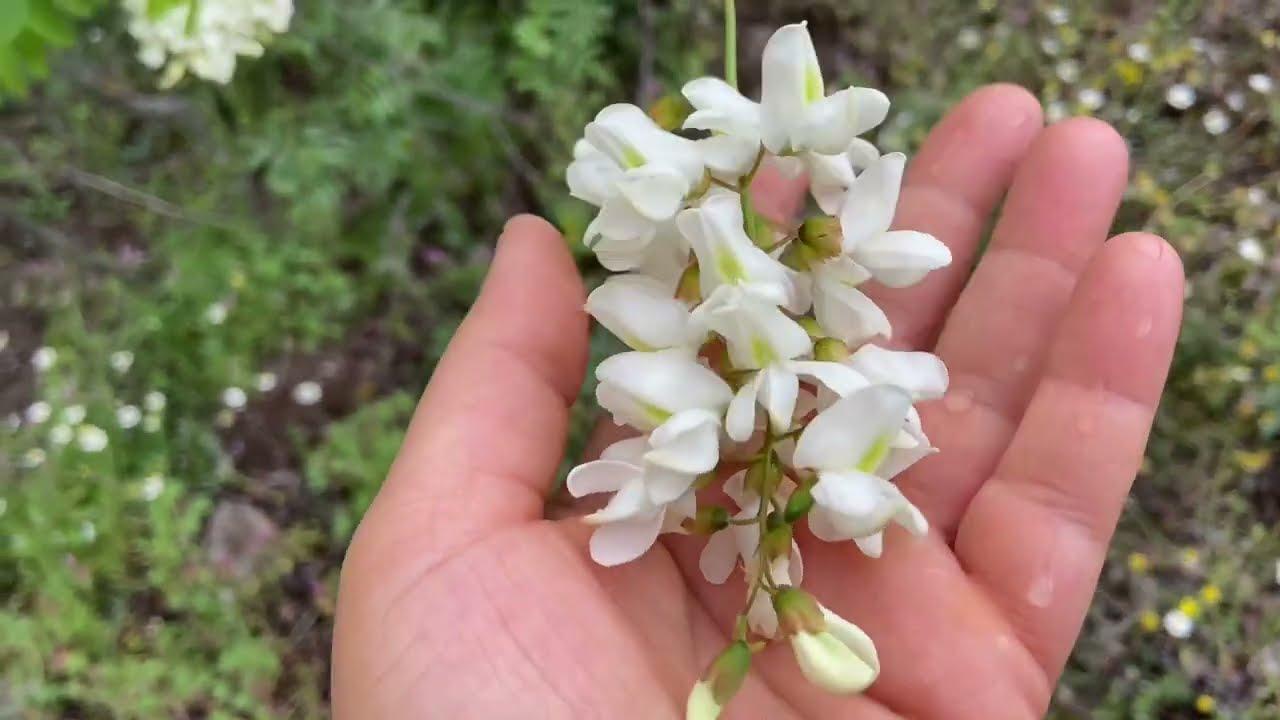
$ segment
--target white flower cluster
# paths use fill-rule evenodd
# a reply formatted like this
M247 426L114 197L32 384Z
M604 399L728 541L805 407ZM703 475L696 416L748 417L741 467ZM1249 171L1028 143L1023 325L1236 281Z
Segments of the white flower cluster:
M709 535L700 565L709 582L724 583L739 566L747 579L748 602L740 621L740 639L787 637L809 679L836 692L861 692L879 670L871 639L796 589L804 572L791 527L806 517L811 532L823 541L854 541L866 555L880 556L885 526L895 522L916 535L927 532L927 522L891 479L933 451L913 404L942 396L949 381L944 363L929 353L892 351L868 342L891 334L888 318L859 287L871 279L894 289L911 285L952 260L946 246L926 233L891 229L906 160L902 154L882 154L859 136L883 122L890 102L877 90L853 87L828 95L806 25L795 23L777 31L764 48L761 101L751 101L721 79L706 77L689 82L682 91L693 108L683 127L706 135L696 140L664 131L635 105L607 106L586 128L567 173L571 194L600 207L585 240L612 276L589 296L586 310L632 349L599 364L597 400L617 421L643 433L615 444L571 472L566 485L574 496L610 493L607 505L584 519L596 527L589 544L592 557L603 566L624 563L643 555L663 531ZM796 177L807 172L811 194L823 214L793 226L770 223L752 209L749 184L764 161ZM715 717L741 664L742 649L734 645L709 672L720 677L714 694L704 680L690 697L690 717ZM735 509L698 500L697 492L740 467L720 485Z
M139 44L138 58L141 63L155 70L164 69L160 82L162 88L174 85L188 72L206 80L221 84L230 82L239 56L259 57L271 36L283 33L287 30L293 14L293 0L188 0L154 13L151 0L123 0L124 7L129 16L128 30Z

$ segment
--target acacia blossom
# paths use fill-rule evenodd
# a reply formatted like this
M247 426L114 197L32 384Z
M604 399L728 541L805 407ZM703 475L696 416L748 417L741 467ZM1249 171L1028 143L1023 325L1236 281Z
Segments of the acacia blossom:
M928 532L928 519L893 482L901 473L934 453L916 405L941 398L948 385L947 367L930 353L892 350L870 342L892 336L891 322L863 286L874 281L884 292L913 285L952 261L947 246L926 233L893 226L907 159L900 153L883 154L863 136L885 120L890 101L875 89L854 87L828 92L807 27L802 23L778 29L763 50L760 100L750 100L724 79L693 79L681 90L693 108L683 123L688 136L667 132L635 105L610 105L586 126L566 174L571 193L599 209L582 239L603 267L616 273L590 292L585 310L628 347L596 367L596 401L615 421L637 433L569 472L566 489L575 497L604 496L603 506L582 518L594 528L589 545L593 560L610 567L642 557L666 532L706 537L699 568L710 583L729 583L740 569L745 599L731 642L694 686L685 709L688 718L716 718L740 685L760 643L788 641L804 677L832 693L861 693L881 671L874 643L863 631L800 589L805 569L793 529L802 522L822 542L851 542L870 558L882 557L887 526L897 524L916 536ZM767 221L754 212L750 190L755 173L766 162L796 177L804 173L819 212L798 223Z

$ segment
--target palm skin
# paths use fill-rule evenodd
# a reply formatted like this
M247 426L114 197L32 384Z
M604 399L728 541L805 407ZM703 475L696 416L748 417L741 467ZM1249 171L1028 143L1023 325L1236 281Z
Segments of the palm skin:
M884 672L864 696L833 697L805 682L783 642L757 656L749 679L725 712L730 718L1040 718L1085 614L1122 502L1136 474L1180 323L1183 272L1176 254L1161 238L1137 233L1105 239L1128 176L1125 144L1108 125L1083 118L1044 128L1036 99L1017 87L997 85L978 90L941 121L910 166L896 226L930 232L951 246L955 263L914 288L874 293L893 321L897 348L933 348L952 371L948 397L922 407L924 425L941 452L914 467L899 483L933 525L925 539L891 530L881 559L864 558L851 543L827 544L801 533L806 589L875 638ZM396 464L357 533L343 567L333 655L333 705L337 718L680 718L689 688L725 641L745 596L740 572L724 586L708 585L697 568L702 539L669 535L639 561L617 568L597 568L586 554L587 529L574 519L545 519L544 499L562 451L566 421L585 367L587 323L580 280L558 234L544 221L520 216L507 225L481 297L452 343L422 400ZM752 190L762 213L782 219L795 210L804 190L764 171ZM977 262L981 231L1008 191L991 243Z

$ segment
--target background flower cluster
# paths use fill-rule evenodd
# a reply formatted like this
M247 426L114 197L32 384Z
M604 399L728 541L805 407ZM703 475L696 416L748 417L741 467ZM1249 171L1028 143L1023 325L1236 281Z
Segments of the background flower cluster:
M542 211L566 229L593 283L602 276L580 241L591 209L565 195L562 172L581 128L598 107L630 99L661 118L685 79L712 72L721 53L718 1L502 0L495 5L456 0L305 4L258 59L240 58L226 87L188 78L171 91L156 90L157 73L141 65L121 7L96 0L29 0L30 7L84 8L0 43L0 379L0 677L0 717L311 717L323 715L335 572L352 527L393 455L415 396L482 278L491 240L508 213ZM925 20L917 4L824 0L775 0L742 7L741 57L755 57L778 25L808 17L830 84L880 87L894 98L894 113L871 138L884 151L912 151L948 105L982 82L1024 83L1041 97L1051 117L1090 113L1114 123L1132 144L1134 178L1116 225L1164 233L1183 254L1190 277L1186 323L1162 412L1083 636L1057 695L1056 718L1275 717L1280 688L1280 298L1280 8L1266 1L931 3ZM595 340L596 359L618 351L603 331ZM592 418L585 401L575 423L581 439ZM759 79L744 62L743 88L752 93Z

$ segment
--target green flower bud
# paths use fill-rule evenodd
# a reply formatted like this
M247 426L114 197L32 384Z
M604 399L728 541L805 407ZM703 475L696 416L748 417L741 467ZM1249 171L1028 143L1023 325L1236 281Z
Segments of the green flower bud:
M738 692L750 668L752 657L751 649L745 641L739 640L728 646L710 665L704 675L702 682L710 692L711 699L718 705L722 707Z
M789 268L798 272L807 272L810 268L823 260L813 249L801 242L791 242L781 256L780 261Z
M783 586L773 597L773 605L779 619L779 628L784 636L790 636L799 633L822 633L826 628L826 622L820 606L809 593L791 586Z
M713 505L699 508L694 518L685 520L683 525L684 529L693 534L704 535L710 535L729 526L730 517L727 509L721 506Z
M811 487L802 485L790 496L783 513L784 518L787 522L793 523L808 514L814 503Z
M842 362L848 359L850 355L848 347L841 341L835 338L826 337L816 341L814 345L814 356L817 361Z
M792 525L782 522L782 518L779 514L777 526L770 529L764 534L761 540L761 549L765 558L771 560L789 556L792 550L793 534Z
M781 472L780 461L775 452L768 463L764 459L754 462L748 470L744 480L745 487L763 498L771 497L776 489L780 480Z
M826 216L808 218L801 226L799 232L799 239L802 244L812 249L817 256L826 259L839 256L843 251L842 247L843 237L839 218Z

